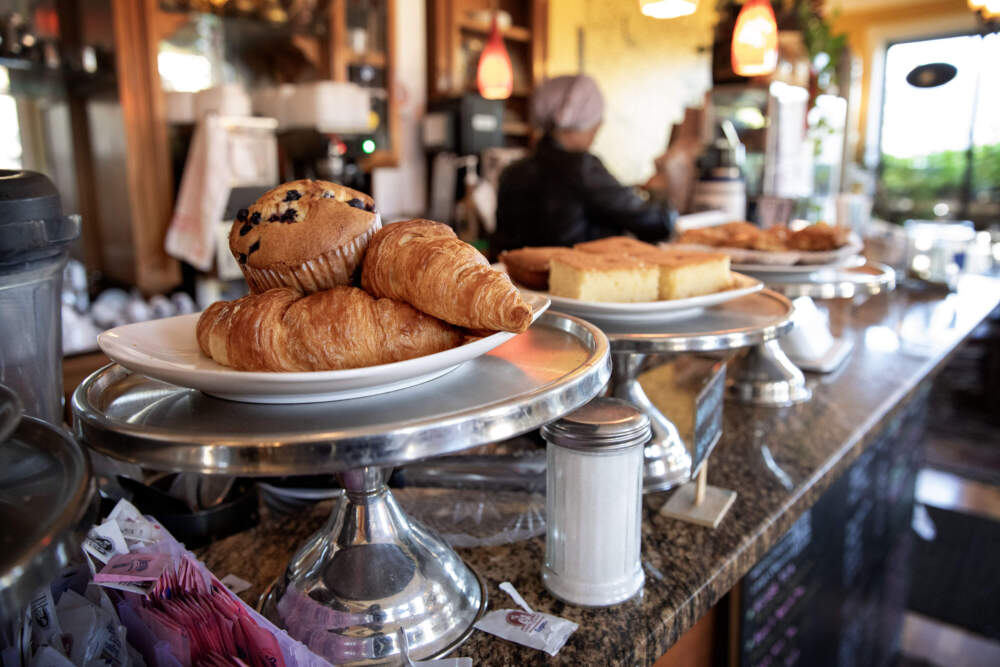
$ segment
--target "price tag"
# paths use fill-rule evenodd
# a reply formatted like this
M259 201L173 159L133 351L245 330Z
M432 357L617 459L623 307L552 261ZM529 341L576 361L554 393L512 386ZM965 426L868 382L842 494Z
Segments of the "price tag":
M722 432L723 405L726 373L726 367L724 363L716 363L712 369L712 375L696 398L693 439L690 444L692 459L692 479L696 476L705 461L720 439Z

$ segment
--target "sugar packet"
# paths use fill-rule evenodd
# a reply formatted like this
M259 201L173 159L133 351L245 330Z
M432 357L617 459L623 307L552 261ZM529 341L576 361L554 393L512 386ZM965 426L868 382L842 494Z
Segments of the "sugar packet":
M544 651L551 656L555 656L578 626L574 622L551 615L533 611L521 597L509 582L505 582L499 587L509 594L523 609L504 609L491 611L475 623L475 627L488 633L519 644Z

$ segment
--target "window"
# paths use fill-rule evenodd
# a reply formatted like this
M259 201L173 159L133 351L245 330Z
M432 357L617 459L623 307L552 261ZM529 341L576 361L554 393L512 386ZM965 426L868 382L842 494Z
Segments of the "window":
M880 182L875 211L882 217L899 222L908 219L967 219L985 226L1000 219L1000 89L996 64L1000 62L1000 35L968 35L895 44L886 53L885 90L880 143ZM914 67L933 62L949 63L958 69L952 81L933 88L918 88L907 83L906 76Z

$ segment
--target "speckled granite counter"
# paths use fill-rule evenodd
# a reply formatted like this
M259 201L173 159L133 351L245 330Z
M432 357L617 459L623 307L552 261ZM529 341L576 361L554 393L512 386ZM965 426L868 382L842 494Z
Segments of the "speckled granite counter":
M545 592L539 574L545 548L542 537L499 547L459 550L460 554L488 583L491 608L513 606L496 584L509 579L533 608L572 619L581 626L555 659L477 631L455 654L472 657L477 665L578 664L650 665L728 591L868 445L883 426L1000 300L1000 281L969 276L954 294L902 289L855 306L848 302L829 303L833 332L855 341L855 350L845 365L832 375L808 376L814 393L811 402L783 409L756 408L726 403L724 436L712 456L708 480L712 485L739 491L738 498L716 531L664 518L657 511L670 493L646 495L642 550L648 577L642 596L610 609L586 609L564 605ZM242 596L253 604L270 581L279 575L295 547L322 524L330 508L323 504L304 514L266 523L250 531L225 539L200 552L207 565L220 576L233 572L255 584Z

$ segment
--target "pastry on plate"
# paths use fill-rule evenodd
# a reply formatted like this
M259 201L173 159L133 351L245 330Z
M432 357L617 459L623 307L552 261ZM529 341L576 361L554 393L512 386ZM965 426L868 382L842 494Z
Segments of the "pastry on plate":
M850 228L818 222L798 231L790 233L787 242L788 248L805 251L829 251L842 247L848 243Z
M527 247L502 252L499 257L499 261L503 264L512 280L516 283L530 289L541 290L548 290L550 258L561 253L569 252L570 248L562 247L540 246L542 247Z
M728 255L719 253L654 249L633 255L657 267L659 271L658 290L658 300L680 299L715 293L732 287L732 278L730 272L730 259Z
M587 301L610 302L638 302L655 301L658 297L659 270L656 265L632 256L595 254L581 251L575 251L554 256L550 262L549 291L550 295Z
M280 371L291 372L337 370L370 366L405 360L447 350L462 343L464 336L461 331L404 303L387 299L376 299L360 289L352 287L336 287L306 296L294 289L285 287L249 295L230 302L220 301L209 306L199 317L196 331L198 343L203 353L219 363L243 371Z
M417 309L454 325L482 331L505 331L521 333L531 325L532 310L506 274L491 267L487 259L475 248L457 238L451 227L440 223L418 219L386 225L373 236L366 254L361 277L362 287L375 297L387 297L408 303Z
M240 266L253 294L275 287L290 287L309 293L350 284L363 258L368 242L381 225L373 200L368 195L335 183L323 181L299 180L280 185L261 196L250 208L239 211L230 232L230 249Z
M649 244L630 237L622 236L612 236L591 241L578 243L573 246L576 250L597 254L633 254L642 252L653 251L657 249L655 245Z
M720 247L737 248L770 251L780 251L786 249L784 241L784 230L776 227L764 230L748 222L732 222L721 225L687 230L680 235L677 242L687 244L696 244Z

